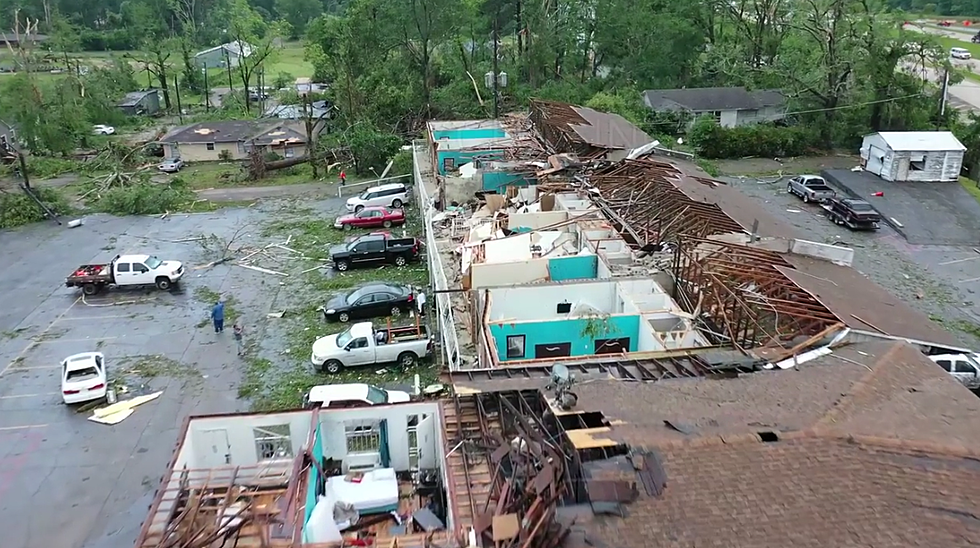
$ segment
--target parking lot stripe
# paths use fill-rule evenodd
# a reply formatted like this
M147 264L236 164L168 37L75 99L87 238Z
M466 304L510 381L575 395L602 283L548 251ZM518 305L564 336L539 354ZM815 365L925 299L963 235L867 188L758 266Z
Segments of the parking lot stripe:
M973 278L961 280L958 282L962 284L965 283L970 283L980 281L980 277L975 277L977 278Z
M44 340L36 341L36 344L49 344L53 343L74 342L104 341L117 339L119 337L114 336L110 337L94 337L86 338L68 339L64 339Z
M30 429L39 428L43 428L49 426L46 424L36 424L34 425L15 426L5 427L0 427L0 431L8 431Z
M966 262L975 260L980 259L980 255L976 257L970 257L959 259L947 261L939 263L939 266L943 266Z
M57 321L91 321L102 320L117 319L131 319L135 316L132 314L126 314L124 315L114 315L94 316L90 316L68 317L61 318Z
M58 394L57 392L50 392L46 393L28 394L5 396L0 396L0 400L5 399L15 399L24 398L37 397L48 396Z
M7 369L11 372L26 370L46 369L59 368L62 366L60 365L43 365L39 366L15 366Z
M12 360L0 371L0 377L2 377L11 367L20 362L24 355L38 344L38 342L35 338ZM79 297L52 321L38 336L39 337L43 336L49 332L55 324L71 310L82 298L80 295Z

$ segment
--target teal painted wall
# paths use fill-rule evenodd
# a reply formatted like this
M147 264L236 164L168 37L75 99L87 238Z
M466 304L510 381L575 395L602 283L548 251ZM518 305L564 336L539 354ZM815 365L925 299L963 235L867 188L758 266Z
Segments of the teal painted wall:
M505 171L491 171L482 173L482 190L500 193L505 193L505 186L527 186L527 180L521 175L512 173Z
M305 517L303 522L304 528L309 519L317 502L316 489L319 476L317 467L311 467L309 475L308 489L306 498ZM314 460L320 464L322 461L323 455L321 426L318 424L316 435L311 452Z
M577 255L549 259L548 267L551 281L561 281L581 279L595 279L597 275L597 256L593 255Z
M589 322L587 318L572 319L506 324L490 324L490 331L495 341L500 361L535 359L535 346L541 344L571 343L571 356L584 356L594 354L595 338L582 334ZM641 318L636 314L626 316L610 316L604 324L608 325L608 332L598 337L600 339L630 337L630 352L636 351ZM507 358L507 336L525 335L525 353L523 357Z
M500 128L476 128L474 129L461 129L434 131L432 135L434 140L447 139L454 140L477 139L486 139L503 138L507 136L506 132Z
M486 159L500 159L502 155L502 151L498 150L484 150L472 151L450 150L445 150L437 152L438 166L438 170L441 175L446 175L445 166L445 158L453 158L455 163L455 169L458 169L460 165L470 162L474 158L480 157Z

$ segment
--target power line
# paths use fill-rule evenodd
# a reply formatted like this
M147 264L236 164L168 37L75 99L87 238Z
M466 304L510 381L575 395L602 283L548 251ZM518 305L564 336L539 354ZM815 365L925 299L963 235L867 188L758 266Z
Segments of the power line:
M911 98L922 97L928 97L930 93L922 92L921 93L913 94L905 96L869 101L847 105L840 106L806 110L790 112L785 113L785 116L801 114L824 112L866 106L876 104L892 102Z

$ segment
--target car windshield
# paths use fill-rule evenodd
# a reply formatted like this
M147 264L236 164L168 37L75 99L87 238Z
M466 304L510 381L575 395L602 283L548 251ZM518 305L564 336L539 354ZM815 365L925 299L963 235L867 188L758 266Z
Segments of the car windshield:
M370 193L370 192L366 190L359 195L359 198L362 200L367 200Z
M346 347L347 344L351 341L352 337L350 329L349 329L338 335L337 340L337 347L340 348Z
M89 380L97 377L98 375L96 368L92 367L68 371L66 376L66 380L71 381L80 381Z
M373 404L379 404L387 402L387 393L383 390L372 386L368 386L367 400Z
M352 305L364 295L366 294L366 290L360 289L349 294L346 299L346 302L348 305Z
M150 256L144 263L149 269L153 270L160 266L164 262L154 256Z

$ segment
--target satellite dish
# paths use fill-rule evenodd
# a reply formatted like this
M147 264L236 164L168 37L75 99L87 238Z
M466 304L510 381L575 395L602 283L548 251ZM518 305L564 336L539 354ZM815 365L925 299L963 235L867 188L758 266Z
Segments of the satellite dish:
M552 381L557 384L566 383L570 380L571 374L566 366L559 364L555 364L552 369L551 375Z

